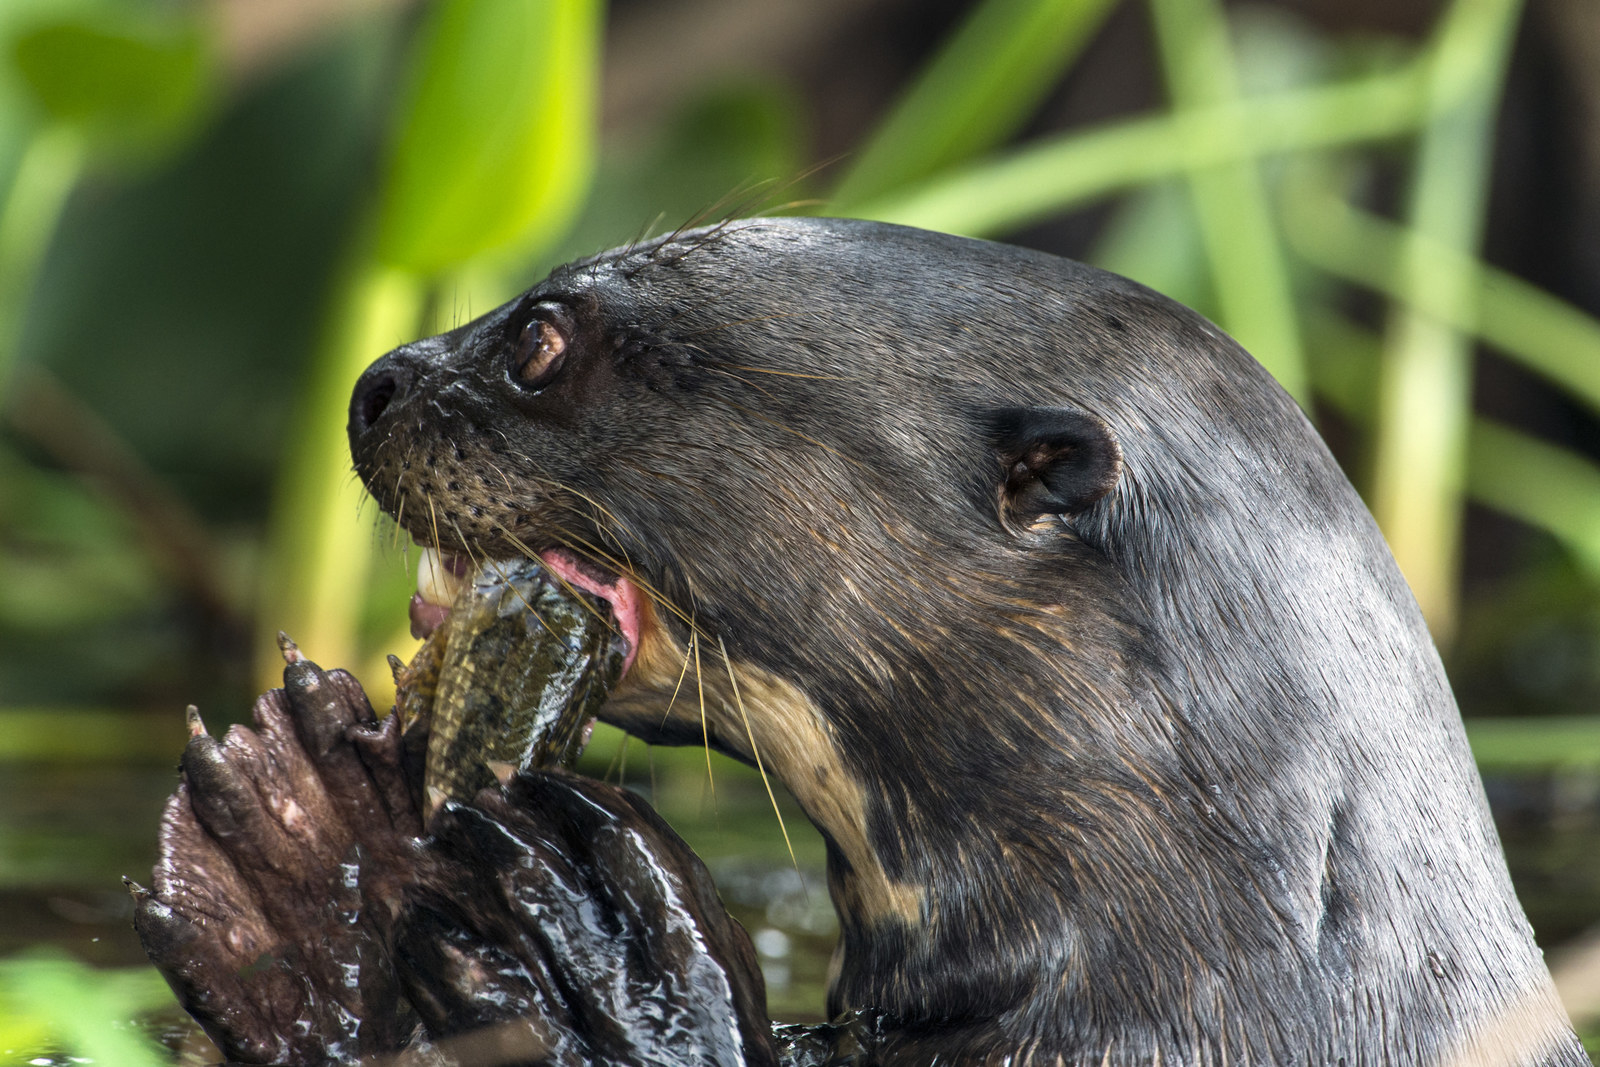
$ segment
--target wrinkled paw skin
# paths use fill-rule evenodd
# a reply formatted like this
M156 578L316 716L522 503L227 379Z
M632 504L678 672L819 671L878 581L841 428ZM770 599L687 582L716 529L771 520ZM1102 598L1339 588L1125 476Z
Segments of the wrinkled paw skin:
M413 1026L387 960L386 942L412 865L422 821L400 769L398 729L392 717L379 724L355 679L299 659L285 667L285 688L264 694L254 707L255 730L235 727L219 742L191 714L191 739L182 757L183 782L164 810L154 887L136 906L135 925L142 943L186 1007L230 1059L244 1063L355 1063L361 1056L400 1047Z
M464 1034L503 1018L484 1005L518 1004L523 1048L540 1050L543 1062L566 1064L776 1064L762 978L748 936L725 912L705 867L647 804L622 789L554 770L517 776L505 790L482 791L472 805L448 804L434 820L409 906L395 934L396 967L431 1034Z
M234 727L219 742L193 714L181 785L165 809L153 889L137 889L135 925L146 951L190 1012L233 1063L299 1065L374 1063L407 1048L399 1063L776 1064L761 975L747 935L725 914L705 867L648 806L622 789L560 772L529 773L440 811L423 837L420 807L393 715L379 722L354 678L291 656L283 688L262 696L254 708L255 729Z

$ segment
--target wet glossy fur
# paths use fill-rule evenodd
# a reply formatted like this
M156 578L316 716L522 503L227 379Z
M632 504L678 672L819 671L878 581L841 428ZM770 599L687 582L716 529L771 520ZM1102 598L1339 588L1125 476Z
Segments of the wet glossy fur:
M1202 318L1126 280L1044 254L904 229L838 220L760 220L697 231L561 269L524 297L456 331L392 353L358 388L352 427L358 469L379 501L422 539L493 556L566 544L657 590L660 648L688 654L692 618L707 685L725 647L743 686L762 679L816 739L770 761L801 799L859 794L857 807L807 803L828 840L843 934L829 1008L885 1010L901 1035L887 1061L1098 1063L1444 1063L1515 1040L1505 1063L1583 1064L1508 880L1451 694L1421 619L1370 517L1301 413L1249 356ZM1105 495L1067 516L1034 515L1015 479L1017 412L1067 412L1108 428L1120 453ZM507 357L535 305L554 301L573 339L562 372L536 394L508 378ZM614 719L665 741L700 743L699 710L685 697L663 726L661 684L653 697L616 698ZM715 745L751 757L725 715L707 726Z

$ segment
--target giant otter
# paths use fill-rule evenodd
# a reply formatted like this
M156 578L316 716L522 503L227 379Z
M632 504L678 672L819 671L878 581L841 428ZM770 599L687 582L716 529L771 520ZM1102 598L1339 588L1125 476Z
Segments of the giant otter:
M357 470L373 496L421 542L473 560L537 553L572 581L608 597L631 646L629 667L600 716L652 742L709 744L779 776L823 834L841 933L827 1006L830 1015L871 1014L882 1040L866 1062L1126 1064L1585 1064L1511 887L1448 685L1421 618L1370 516L1301 412L1250 356L1203 318L1132 282L1064 259L1010 247L860 221L767 218L683 232L563 267L515 301L448 333L397 349L368 369L353 395L349 433ZM672 700L686 667L699 672L706 699Z

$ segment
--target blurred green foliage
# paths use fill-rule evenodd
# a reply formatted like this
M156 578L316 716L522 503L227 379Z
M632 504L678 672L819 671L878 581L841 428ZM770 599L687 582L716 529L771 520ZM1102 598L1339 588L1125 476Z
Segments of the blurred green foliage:
M1542 652L1572 644L1560 670L1491 706L1587 713L1600 682L1600 465L1574 449L1475 415L1467 377L1480 345L1540 376L1578 407L1600 413L1600 327L1590 315L1480 261L1494 119L1521 10L1516 0L1451 0L1421 41L1329 36L1269 11L1196 0L1151 0L1143 7L1167 105L1068 131L1035 132L1030 125L1119 7L1110 0L983 0L954 27L844 164L813 173L809 101L781 77L717 75L665 110L666 118L630 140L602 143L597 119L603 10L595 0L448 0L376 14L287 57L253 84L234 84L224 43L199 8L149 0L8 0L0 6L0 713L0 761L104 758L110 722L52 731L51 706L198 701L243 715L245 694L277 673L270 632L285 627L323 662L351 664L381 694L383 653L408 650L400 630L410 576L392 527L364 509L344 449L345 402L359 370L389 347L488 310L555 263L698 217L769 210L844 212L979 236L1005 237L1092 205L1105 210L1090 258L1193 304L1243 340L1314 417L1336 431L1438 635L1457 641L1457 683L1498 673L1523 625ZM65 1019L35 994L66 989L119 1020L151 1004L125 987L58 959L0 963L0 1013L21 1035L108 1057L92 1021ZM1461 609L1459 548L1468 498L1540 531L1528 559L1496 596ZM1599 751L1600 725L1585 717L1533 729L1474 727L1480 757L1521 767ZM104 1062L136 1063L131 1045Z
M181 135L196 117L207 96L208 54L198 26L178 20L125 19L106 24L104 12L93 20L83 17L43 22L18 34L11 43L13 67L49 123L75 128L92 141L113 145L163 144Z
M434 4L409 63L405 100L384 171L383 203L378 220L378 258L383 264L427 278L442 276L487 253L525 259L561 236L587 191L595 152L600 5L559 0L475 0Z
M170 1007L172 997L163 980L150 968L98 971L53 953L34 953L0 961L0 1063L32 1063L64 1044L79 1054L74 1061L131 1067L153 1067L170 1061L159 1046L128 1020Z

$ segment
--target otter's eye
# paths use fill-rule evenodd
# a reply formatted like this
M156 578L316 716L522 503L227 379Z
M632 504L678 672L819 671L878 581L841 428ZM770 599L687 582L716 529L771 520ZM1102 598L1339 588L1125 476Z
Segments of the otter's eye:
M525 389L538 390L549 384L561 370L568 345L567 337L555 324L543 319L534 319L525 326L509 359L509 369L512 379Z

